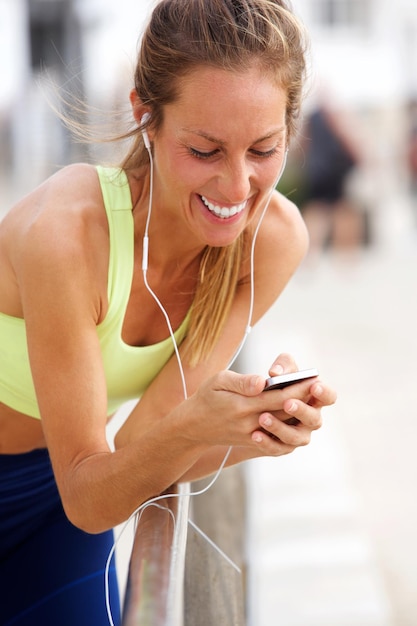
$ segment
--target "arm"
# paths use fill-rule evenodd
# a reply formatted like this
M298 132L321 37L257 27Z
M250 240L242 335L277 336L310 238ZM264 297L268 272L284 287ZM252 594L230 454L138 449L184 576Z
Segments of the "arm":
M183 401L174 362L169 363L133 412L127 426L129 435L115 454L110 451L105 437L106 414L106 389L96 328L105 315L106 271L99 272L104 278L97 278L95 256L107 241L95 207L99 190L89 174L77 174L77 187L69 174L64 174L41 195L27 201L39 208L16 243L14 263L27 329L30 360L47 443L65 510L72 523L90 532L99 532L125 520L139 504L185 477L213 471L213 458L229 446L245 451L243 458L278 452L280 445L265 436L264 442L255 441L254 435L259 429L260 416L270 409L271 397L261 393L265 379L258 376L243 376L228 371L210 376L223 368L233 352L246 323L247 295L243 287L238 294L233 319L229 323L230 334L207 363L193 370L187 368L190 399ZM267 292L259 295L255 318L259 318L275 298ZM296 265L288 262L288 269L282 270L280 291ZM265 254L272 251L264 246Z
M42 417L42 424L56 479L67 515L73 523L90 532L99 532L124 520L138 504L172 484L195 460L203 447L182 435L187 418L179 415L144 432L139 442L115 454L111 453L106 441L107 395L96 326L106 316L107 264L96 260L107 257L103 252L108 246L108 238L95 171L76 166L60 173L26 199L21 208L26 219L16 232L12 263L19 290L21 311L25 319L32 372Z

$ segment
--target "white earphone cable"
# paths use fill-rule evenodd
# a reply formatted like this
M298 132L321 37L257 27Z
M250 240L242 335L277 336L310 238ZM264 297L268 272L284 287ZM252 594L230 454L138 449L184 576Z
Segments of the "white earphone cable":
M150 177L149 200L148 211L143 242L142 268L144 283L146 288L157 304L164 316L173 344L178 364L183 389L184 399L187 399L188 395L183 367L178 347L173 329L167 312L157 296L150 286L147 277L148 264L149 246L149 227L152 210L153 196L153 181L154 169L153 158L151 148L147 146L147 150L149 155L150 165Z
M148 212L145 227L143 242L142 269L145 287L154 299L164 316L173 343L174 349L180 372L185 400L188 396L184 372L175 335L168 314L159 299L150 286L147 279L149 244L149 227L152 210L154 166L151 147L146 133L145 146L148 152L150 164L150 183ZM240 353L250 332L253 313L255 289L254 280L255 252L255 245L259 230L271 200L274 191L282 175L286 162L287 150L278 176L268 195L267 200L258 221L251 244L250 263L250 299L247 324L244 336L227 367L229 369ZM110 604L109 575L110 563L120 539L133 518L137 518L136 524L138 524L145 509L150 506L159 506L158 501L169 498L179 498L182 494L172 493L157 496L141 504L130 516L124 524L120 533L114 542L107 559L105 569L105 593L106 607L110 626L114 626ZM232 450L232 445L227 451L218 470L207 486L198 491L187 494L192 497L206 493L216 482L226 464ZM229 561L230 559L219 550L223 557ZM167 509L173 517L172 510Z

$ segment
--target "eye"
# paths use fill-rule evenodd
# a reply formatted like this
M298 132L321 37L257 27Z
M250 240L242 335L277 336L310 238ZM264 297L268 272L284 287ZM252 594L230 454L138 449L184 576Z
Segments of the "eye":
M266 151L257 150L255 149L251 149L251 153L258 157L262 158L266 158L274 156L277 152L277 147L275 147L271 149Z
M209 159L209 158L218 154L219 150L217 149L207 152L198 150L194 148L190 147L189 150L190 154L199 159L206 160L204 159Z

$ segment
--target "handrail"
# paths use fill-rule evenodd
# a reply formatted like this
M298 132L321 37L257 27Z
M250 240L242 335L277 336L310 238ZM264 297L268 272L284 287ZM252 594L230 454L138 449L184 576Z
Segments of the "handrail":
M189 505L189 483L184 483L179 486L173 486L164 498L145 508L137 525L130 561L123 613L122 626L183 626L183 586Z
M190 484L175 486L160 500L143 511L136 529L129 568L122 622L122 626L208 626L220 624L231 626L244 626L244 607L242 578L239 568L216 547L218 537L208 537L193 524L188 524L191 511L190 500ZM233 510L233 499L236 494L236 481L227 487L233 493L225 494L223 474L211 490L205 506L206 494L198 496L198 503L195 517L198 524L204 526L205 520L214 535L222 534L227 535L222 517L222 507L213 500L213 489L221 492L220 502L226 498ZM236 528L236 518L231 529L231 520L227 519L228 533L242 534L242 529ZM244 525L240 508L236 507L239 524ZM210 518L215 521L215 530Z
M170 574L168 588L166 626L183 626L183 621L184 610L183 601L184 599L183 588L186 554L188 524L190 500L190 483L181 483L178 489L176 526L175 528L171 550L171 559Z

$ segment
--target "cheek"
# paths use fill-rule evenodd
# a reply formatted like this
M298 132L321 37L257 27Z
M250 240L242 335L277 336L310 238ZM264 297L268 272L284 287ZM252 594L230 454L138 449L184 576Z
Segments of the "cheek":
M189 189L199 185L204 180L207 178L207 168L205 168L203 163L200 163L197 159L193 159L188 153L186 154L176 151L171 151L170 153L166 153L164 160L165 173L175 182L176 187Z
M179 160L174 158L174 156L162 151L154 153L154 171L155 181L166 196L167 200L169 198L172 200L175 196L178 199L179 194L183 194L186 189L189 185L189 180L186 168L182 166Z

